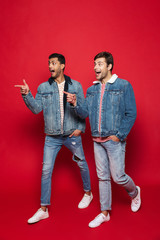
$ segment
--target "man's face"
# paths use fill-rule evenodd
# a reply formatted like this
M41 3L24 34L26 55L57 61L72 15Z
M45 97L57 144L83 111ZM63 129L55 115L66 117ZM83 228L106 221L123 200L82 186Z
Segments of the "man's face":
M49 70L51 73L51 77L53 77L55 79L60 76L60 75L63 71L64 67L64 64L61 64L58 60L58 58L51 58L51 60L50 58L48 62L49 66Z
M101 81L102 80L107 77L108 74L110 69L111 69L112 65L111 64L107 65L105 58L101 57L103 58L97 58L94 62L94 70L96 75L96 79Z

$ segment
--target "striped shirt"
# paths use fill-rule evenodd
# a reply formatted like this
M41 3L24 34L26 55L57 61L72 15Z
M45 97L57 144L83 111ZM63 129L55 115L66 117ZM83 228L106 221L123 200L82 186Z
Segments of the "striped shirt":
M64 96L63 90L64 92L64 87L65 81L61 82L63 83L56 84L58 85L59 93L60 106L61 120L61 134L63 134L63 128L64 114L63 99L63 94Z

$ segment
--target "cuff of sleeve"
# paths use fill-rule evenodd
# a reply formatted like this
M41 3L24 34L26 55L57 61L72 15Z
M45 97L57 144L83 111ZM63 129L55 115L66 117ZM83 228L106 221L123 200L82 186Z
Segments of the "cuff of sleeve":
M31 95L30 89L28 93L29 94L22 94L22 95L23 98L27 98L28 96L32 96Z
M70 107L73 108L75 108L75 106L71 103L70 102Z
M75 112L77 113L78 108L77 104L76 106L71 107L74 108Z
M116 135L120 140L121 141L125 141L126 137L127 136L122 135L119 133L116 134Z

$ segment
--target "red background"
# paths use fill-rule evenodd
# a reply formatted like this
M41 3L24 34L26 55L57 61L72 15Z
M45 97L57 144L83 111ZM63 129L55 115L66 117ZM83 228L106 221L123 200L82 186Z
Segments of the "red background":
M30 0L5 0L1 5L0 24L1 42L0 46L1 84L0 108L1 114L1 141L0 150L1 162L0 180L1 206L0 221L1 227L0 240L17 239L53 239L97 239L101 237L112 239L122 239L127 240L138 239L160 240L160 233L158 226L160 189L159 158L159 76L159 58L160 54L159 45L160 40L159 27L159 9L160 5L158 0L148 1L117 0L107 1L90 1L82 0L78 2L71 0L66 1L48 0L44 1ZM87 225L99 212L98 187L93 152L93 147L88 120L86 132L83 136L85 154L90 170L94 200L89 208L81 211L77 209L77 205L83 194L80 176L77 166L71 159L71 153L64 147L59 154L54 168L52 191L52 205L50 209L50 218L37 224L29 226L26 221L39 208L40 188L40 182L44 141L43 124L43 114L34 115L25 106L18 89L14 88L14 84L21 84L24 77L34 95L39 84L47 80L50 75L48 68L48 56L54 52L62 53L66 58L66 65L65 74L82 83L85 95L87 89L95 79L93 68L93 58L99 51L109 51L113 54L115 62L114 72L120 77L130 81L134 89L137 104L138 116L135 124L128 138L126 158L126 171L142 189L142 208L137 214L130 212L130 201L123 189L113 183L113 210L110 222L101 226L97 229L89 229Z

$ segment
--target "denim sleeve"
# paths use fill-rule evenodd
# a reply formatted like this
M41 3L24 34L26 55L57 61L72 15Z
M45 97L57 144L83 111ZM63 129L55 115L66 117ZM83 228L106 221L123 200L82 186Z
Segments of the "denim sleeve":
M121 141L125 140L125 139L129 133L135 121L137 113L136 108L135 96L134 95L133 89L130 83L128 81L128 84L126 86L124 98L125 104L125 111L124 116L121 123L119 130L118 128L118 133L116 135Z
M83 90L81 84L79 83L78 87L78 91L76 92L78 92L76 98L77 96L77 106L79 106L83 105L85 100ZM82 131L83 132L85 132L85 128L86 124L85 125L85 120L80 117L79 114L77 114L76 110L76 106L75 108L75 111L78 116L79 118L78 125L78 129Z
M35 99L33 96L31 92L30 92L26 95L22 95L24 101L27 107L35 114L37 114L42 111L42 99L41 95L40 88L38 88L37 93Z
M77 104L75 108L75 111L78 116L83 119L87 118L89 114L88 111L88 107L87 100L88 102L88 98L86 95L86 100L85 98L83 102L81 102L77 101Z

